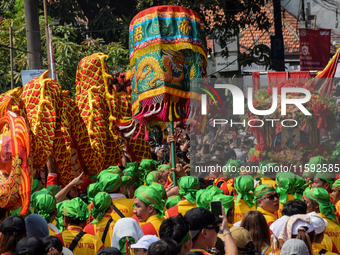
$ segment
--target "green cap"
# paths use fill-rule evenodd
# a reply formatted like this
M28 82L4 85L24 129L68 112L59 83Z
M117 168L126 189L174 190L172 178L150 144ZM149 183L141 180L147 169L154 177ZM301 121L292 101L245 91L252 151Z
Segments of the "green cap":
M129 177L125 176L120 176L119 174L105 173L103 174L102 174L98 180L99 180L99 187L101 191L110 193L118 191L120 187L122 187L125 183L125 182L129 181Z
M196 194L200 187L199 179L196 177L188 176L184 176L180 178L179 177L178 183L179 191L179 195L183 197L189 201L193 205L196 200Z
M177 205L179 201L181 201L182 199L183 198L177 195L175 196L168 197L167 201L166 199L165 207L168 209L172 207Z
M78 219L82 221L85 221L89 216L89 211L85 202L78 197L71 199L67 204L64 205L63 211L63 215L73 218Z
M105 192L100 192L96 194L93 200L93 205L94 207L95 208L91 209L91 214L94 218L94 220L90 223L93 223L94 224L99 222L105 214L112 204L112 200L109 194Z
M208 186L206 189L202 189L198 191L197 190L196 197L197 207L202 207L208 210L210 210L210 202L212 197L219 194L224 194L223 190L219 189L218 187L214 186L210 185L212 186Z
M158 190L151 186L140 186L135 192L135 197L138 198L145 203L150 204L156 209L158 210L158 212L157 216L161 218L164 216L164 201L162 198L162 196Z
M272 187L274 186L270 185L262 184L255 188L254 193L254 202L256 209L258 205L257 200L257 199L266 194L273 191L277 191Z
M224 168L226 172L228 172L230 177L235 177L239 175L240 170L241 162L240 160L231 159L230 158Z
M249 208L253 206L254 204L254 193L253 195L254 189L254 181L251 175L242 175L242 176L238 176L234 181L234 187L238 194L236 201L236 204L238 204L239 200L242 199L248 204Z
M36 213L40 215L45 219L47 223L50 223L50 214L51 214L55 211L56 207L56 202L55 197L49 194L40 194L36 196L35 195L33 201L30 202L32 203L35 213Z
M159 179L159 176L158 171L151 171L147 176L145 180L147 186L148 186L155 182L157 183Z
M314 176L316 177L327 182L327 184L328 182L331 188L332 186L335 181L336 180L332 174L333 173L327 172L319 172Z
M234 203L234 197L232 196L221 194L219 194L212 197L212 201L221 201L223 206L225 210L225 214L227 217L228 212L230 209L234 209L235 204Z
M93 199L98 192L100 192L100 191L99 183L98 182L94 183L93 183L89 185L87 191L88 198L88 202L90 205L93 201Z
M306 196L312 200L318 202L320 212L326 215L326 217L332 220L336 223L338 224L337 219L335 215L336 211L336 209L334 205L330 200L329 193L325 189L318 187L307 187L304 193L304 196Z
M278 172L276 176L275 189L280 196L280 203L286 203L287 201L288 194L293 194L295 191L296 186L295 185L296 178L294 173L289 172Z

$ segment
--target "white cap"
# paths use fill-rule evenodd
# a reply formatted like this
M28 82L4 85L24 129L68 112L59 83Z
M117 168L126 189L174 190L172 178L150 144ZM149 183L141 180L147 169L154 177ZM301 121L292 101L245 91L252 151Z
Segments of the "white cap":
M281 231L283 228L286 222L289 218L289 216L285 215L282 216L282 217L278 219L270 225L270 230L272 231L276 238L279 238Z
M157 236L153 235L144 235L144 236L140 238L138 242L136 244L132 244L131 247L132 249L139 248L148 250L148 249L151 244L160 240Z
M313 231L314 230L314 226L313 225L308 223L301 220L297 220L297 222L296 220L292 227L292 235L298 235L298 231L301 227L306 229L306 233L309 233Z
M310 216L310 220L314 227L315 233L318 234L319 234L325 231L326 226L328 226L328 224L327 220L324 219L315 212L311 212L311 213L306 214Z

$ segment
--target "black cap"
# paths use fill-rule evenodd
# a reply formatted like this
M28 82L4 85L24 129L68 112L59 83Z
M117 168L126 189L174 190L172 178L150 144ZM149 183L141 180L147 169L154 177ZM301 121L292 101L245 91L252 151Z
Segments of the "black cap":
M15 250L15 254L18 255L45 255L45 251L43 242L39 239L35 237L29 236L31 237L26 237L20 240L17 244Z
M48 236L41 239L44 245L45 252L48 253L48 251L52 248L56 249L60 253L62 253L63 248L62 243L57 237L53 236Z
M96 255L122 255L122 253L117 248L113 247L108 247L104 248L98 251Z
M186 212L184 218L188 220L190 226L190 230L193 238L204 228L217 226L216 218L214 216L212 212L206 209L200 207L196 207Z
M25 221L21 218L17 216L10 216L6 218L5 218L1 225L0 230L0 232L4 234L5 235L11 235L18 236L22 235L26 233Z

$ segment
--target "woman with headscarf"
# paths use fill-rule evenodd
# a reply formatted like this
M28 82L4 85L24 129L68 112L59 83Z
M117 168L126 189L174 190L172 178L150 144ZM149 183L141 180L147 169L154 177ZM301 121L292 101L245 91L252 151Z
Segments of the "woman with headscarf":
M241 221L244 217L247 212L255 210L254 201L254 182L253 178L249 175L241 175L243 176L238 176L234 181L234 196L236 196L235 201L235 213L234 211L235 216L234 218L235 222Z
M93 203L94 207L91 211L91 214L94 218L94 220L84 228L85 232L96 236L100 238L104 244L105 248L111 246L112 235L115 222L112 218L111 215L113 208L112 202L111 198L109 194L104 192L100 192L94 196Z
M117 221L114 227L112 238L111 247L114 247L120 250L122 254L127 255L128 255L130 250L130 245L137 243L140 238L144 236L144 234L141 228L137 222L133 219L129 218L122 218Z
M193 208L197 207L196 200L196 194L200 187L199 179L196 177L188 176L184 176L180 178L179 178L178 182L179 190L179 195L183 197L178 203L177 205L169 209L165 212L165 218L175 217L179 214L182 214L183 217L187 211Z
M133 212L134 212L140 224L145 235L149 234L150 235L154 235L159 236L159 229L161 224L164 219L164 201L161 194L155 188L151 186L141 186L135 191L134 208Z
M52 223L56 217L58 213L58 211L56 207L56 202L55 197L49 194L39 194L35 196L32 196L33 200L31 202L34 209L34 212L42 216L46 221L48 225L49 231L49 235L53 236L60 233L59 229L53 224Z
M89 214L87 206L80 198L74 198L66 203L62 211L63 215L63 221L66 228L63 232L55 236L62 242L64 247L68 248L72 251L74 255L95 255L100 249L104 247L103 242L96 236L90 235L83 232L83 227L85 224ZM70 245L78 239L76 246Z
M329 236L333 242L336 247L337 251L340 251L340 227L337 221L335 214L336 210L334 204L330 200L327 190L317 187L310 187L305 190L303 200L307 205L307 213L315 212L328 222L328 225L325 230L325 234Z

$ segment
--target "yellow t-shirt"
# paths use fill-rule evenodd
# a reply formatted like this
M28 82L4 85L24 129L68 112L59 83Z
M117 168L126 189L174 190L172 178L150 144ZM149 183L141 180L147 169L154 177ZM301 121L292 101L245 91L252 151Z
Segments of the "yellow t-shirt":
M112 200L114 205L120 210L125 217L131 217L134 215L133 211L134 199L120 198L121 199L116 199ZM113 220L116 221L120 219L121 218L113 209L113 212L111 214Z
M85 234L79 241L73 252L74 255L96 255L97 252L104 247L104 246L100 239L96 236L88 234ZM82 231L82 228L81 228L77 226L69 226L68 228L61 233L55 236L62 242L63 247L69 248L72 242L76 236L77 235Z
M234 200L235 204L234 213L234 222L237 222L242 220L247 212L250 211L256 211L255 206L254 204L251 208L244 200L245 199L240 199L238 203L236 205L236 197Z
M259 207L257 207L257 211L261 212L265 218L268 225L270 226L273 222L277 220L277 216L274 214L264 210L265 209L263 209Z
M318 213L321 217L327 220L328 224L328 225L325 230L325 235L329 236L331 240L332 240L338 251L339 253L340 249L340 226L337 224L332 220L326 217L326 215L322 213Z
M336 255L336 253L330 252L329 252L326 247L326 246L321 243L312 243L312 247L313 251L315 254L319 254L320 250L324 249L325 250L326 250L328 251L324 254L329 255Z
M49 236L54 236L58 234L59 234L59 233L55 231L51 228L50 224L48 224L49 232Z
M163 220L164 220L164 216L163 218L161 218L156 215L152 215L147 219L145 223L143 222L140 223L140 225L143 231L144 235L156 235L158 238L159 236L159 229Z
M97 236L101 241L107 224L110 219L111 219L111 215L109 214L105 214L102 219L98 222L93 224L92 223L87 225L84 229L84 232ZM115 225L115 221L113 220L110 224L104 243L104 246L107 247L111 247L111 244L114 226Z
M164 218L176 217L178 214L182 214L183 217L186 213L188 211L193 208L197 207L196 201L195 200L194 204L190 203L188 200L184 199L180 201L179 201L177 205L172 207L167 210L166 210Z

